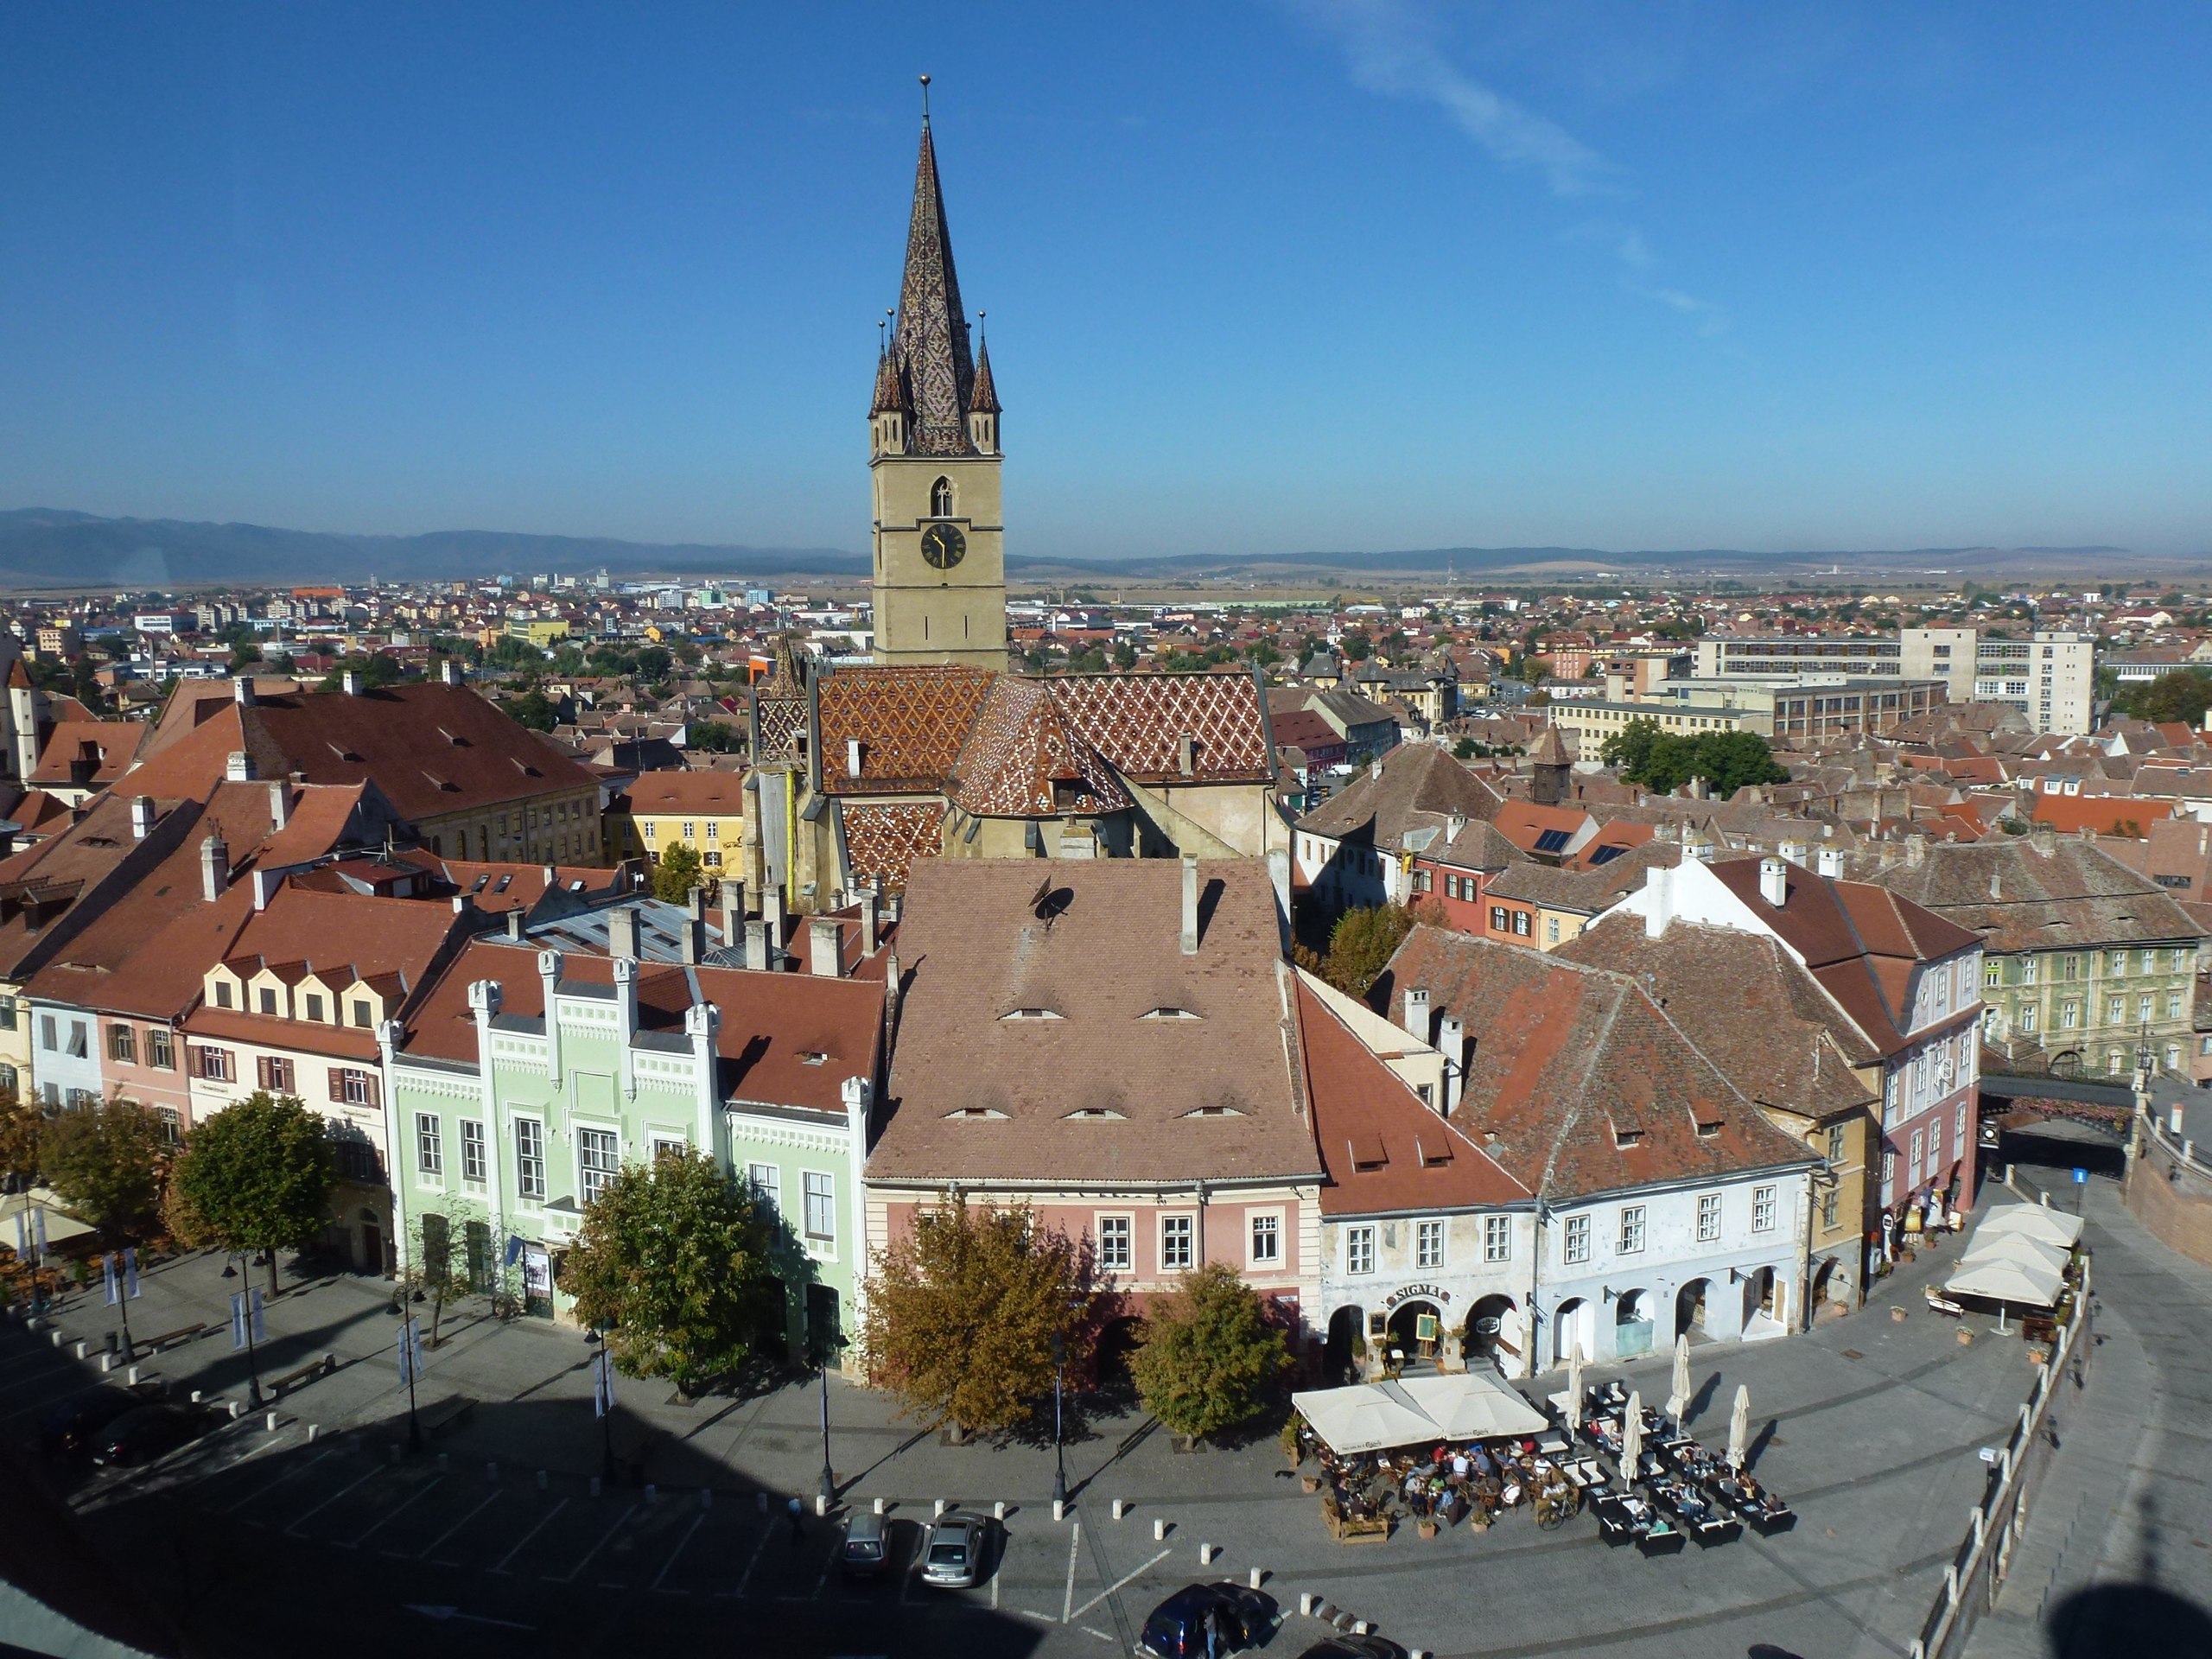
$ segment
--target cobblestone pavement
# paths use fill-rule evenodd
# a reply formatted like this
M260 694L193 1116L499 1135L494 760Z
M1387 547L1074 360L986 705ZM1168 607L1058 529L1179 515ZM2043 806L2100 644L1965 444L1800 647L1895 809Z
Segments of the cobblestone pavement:
M418 1399L427 1415L458 1396L474 1408L410 1454L387 1287L349 1279L308 1282L270 1303L258 1365L264 1382L327 1353L337 1369L286 1391L270 1419L249 1413L150 1469L64 1473L65 1491L91 1534L216 1654L296 1654L302 1620L344 1620L352 1646L396 1640L424 1652L593 1654L666 1642L803 1655L1099 1655L1123 1646L1154 1599L1194 1577L1262 1575L1288 1615L1270 1650L1297 1655L1322 1627L1296 1615L1301 1592L1325 1598L1408 1646L1465 1656L1603 1651L1629 1656L1744 1653L1762 1643L1808 1658L1904 1652L1983 1483L1977 1448L2001 1437L2031 1376L2017 1340L1958 1341L1959 1325L1925 1311L1918 1287L1955 1258L1949 1245L1883 1282L1869 1308L1799 1338L1694 1349L1692 1429L1718 1444L1738 1382L1751 1387L1758 1471L1802 1516L1795 1532L1654 1560L1604 1548L1587 1516L1548 1535L1522 1522L1350 1548L1332 1544L1270 1435L1238 1449L1182 1455L1141 1414L1103 1414L1079 1425L1066 1450L1074 1508L1053 1521L1050 1442L948 1448L897 1417L883 1398L831 1380L831 1456L842 1504L889 1509L894 1569L879 1582L849 1585L830 1568L835 1520L806 1516L795 1540L783 1505L821 1481L821 1394L806 1384L753 1399L673 1403L661 1387L623 1380L611 1434L616 1475L594 1489L607 1452L574 1333L460 1311L430 1355ZM57 1401L99 1381L96 1357L114 1313L93 1301L61 1310L62 1347L14 1321L0 1335L0 1432L22 1434ZM1006 1515L989 1578L975 1592L925 1592L911 1572L918 1530L940 1499ZM219 1262L194 1258L151 1270L130 1323L140 1338L226 1317ZM142 1376L226 1400L244 1395L247 1368L224 1325L142 1361ZM1667 1393L1668 1357L1619 1370L1654 1401Z

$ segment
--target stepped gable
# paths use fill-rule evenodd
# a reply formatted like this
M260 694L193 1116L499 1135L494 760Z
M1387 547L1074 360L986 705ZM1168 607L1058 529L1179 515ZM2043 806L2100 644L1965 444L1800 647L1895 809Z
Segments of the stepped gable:
M1130 806L1131 798L1090 746L1072 732L1055 702L1049 682L1000 677L986 696L962 749L947 793L956 806L974 816L1039 817L1065 812L1103 813Z

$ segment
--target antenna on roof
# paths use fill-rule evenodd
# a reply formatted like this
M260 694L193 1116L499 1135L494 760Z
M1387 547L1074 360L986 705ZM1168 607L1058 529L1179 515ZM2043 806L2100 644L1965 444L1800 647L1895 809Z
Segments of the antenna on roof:
M924 107L924 120L926 126L930 118L928 90L931 79L929 74L924 73L919 76Z

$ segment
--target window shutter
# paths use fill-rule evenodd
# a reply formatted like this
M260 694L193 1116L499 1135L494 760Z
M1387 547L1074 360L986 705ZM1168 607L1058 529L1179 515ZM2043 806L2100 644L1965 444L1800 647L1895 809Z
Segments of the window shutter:
M344 1071L342 1068L333 1067L327 1070L329 1100L334 1103L345 1103Z
M381 1109L380 1078L374 1073L365 1073L365 1081L368 1106Z
M257 1085L264 1090L272 1089L276 1086L271 1080L271 1065L268 1057L257 1057Z

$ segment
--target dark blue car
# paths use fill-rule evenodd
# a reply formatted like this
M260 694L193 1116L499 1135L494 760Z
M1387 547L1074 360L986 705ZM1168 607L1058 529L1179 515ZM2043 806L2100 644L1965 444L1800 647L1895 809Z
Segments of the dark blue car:
M1261 1644L1272 1631L1277 1617L1274 1599L1259 1592L1224 1581L1186 1586L1159 1604L1146 1620L1140 1640L1140 1650L1158 1659L1214 1659Z

